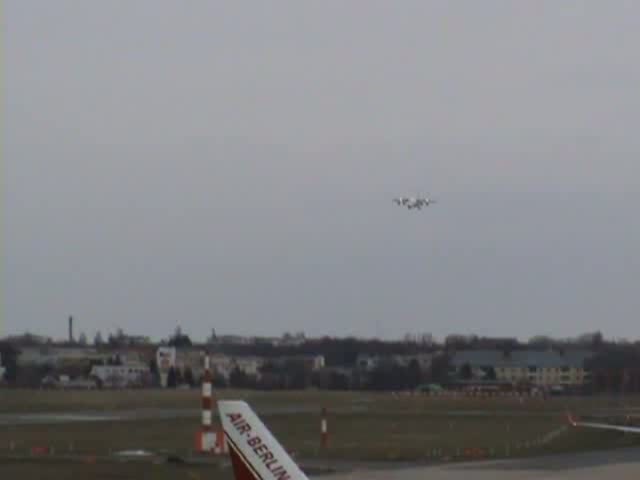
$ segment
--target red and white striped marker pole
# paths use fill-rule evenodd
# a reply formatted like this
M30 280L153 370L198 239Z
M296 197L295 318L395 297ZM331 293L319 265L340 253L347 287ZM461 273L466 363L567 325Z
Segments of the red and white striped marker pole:
M212 377L210 369L210 360L208 355L205 355L204 360L204 372L202 382L202 395L201 399L202 413L202 449L204 452L213 450L215 443L215 437L212 431L212 407L213 403L212 398Z
M327 412L325 407L323 407L321 413L321 444L322 448L327 448L328 446L328 440L327 417Z

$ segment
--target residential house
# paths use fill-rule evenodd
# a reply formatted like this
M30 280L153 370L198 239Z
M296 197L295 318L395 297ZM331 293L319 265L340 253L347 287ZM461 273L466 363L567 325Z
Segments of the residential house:
M264 363L264 359L260 357L251 356L247 356L239 357L233 357L233 366L243 372L249 376L256 378L260 378L260 369Z
M226 380L228 380L230 375L233 370L237 369L254 378L260 378L261 373L260 369L264 363L264 359L260 357L250 356L232 356L221 354L214 354L209 357L213 376L219 375Z
M175 364L175 368L183 373L188 369L191 370L194 379L200 379L204 372L204 361L205 353L203 349L199 348L195 348L176 348Z
M214 377L218 376L228 381L230 374L234 367L233 358L227 355L223 354L213 354L209 356L212 373Z

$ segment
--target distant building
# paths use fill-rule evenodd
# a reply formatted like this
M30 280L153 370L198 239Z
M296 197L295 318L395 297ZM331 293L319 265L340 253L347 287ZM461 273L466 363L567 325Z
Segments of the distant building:
M18 346L19 354L17 357L17 362L18 366L50 366L55 368L64 364L94 361L106 361L110 355L104 352L99 352L96 348L90 347L72 346L68 346L50 344Z
M80 378L72 379L64 374L57 377L49 375L42 379L41 384L41 388L64 389L71 389L88 390L97 388L97 382L93 379L88 379Z
M3 340L9 343L17 346L36 345L40 345L49 344L54 341L49 337L28 333L24 333L26 334L8 336Z
M257 379L261 374L260 369L264 364L264 359L260 357L250 356L236 356L234 357L222 354L210 355L210 363L214 379L218 376L228 380L233 370L237 369L248 375Z
M249 356L245 357L233 357L233 368L236 368L241 371L248 375L256 378L260 378L260 369L264 363L264 359L260 357Z
M310 359L311 369L314 371L319 370L325 367L326 363L325 362L325 357L322 355L315 355Z
M181 348L164 346L160 346L156 352L156 360L160 374L160 380L163 387L167 387L167 382L168 372L172 367L183 375L189 369L196 383L200 381L204 373L204 359L207 351L203 348L194 346ZM228 379L228 377L232 362L231 357L221 354L209 355L210 361L210 367L214 377L218 375Z
M375 355L363 354L359 354L356 359L356 369L363 371L371 371L378 367L380 361L380 357Z
M469 350L456 352L451 361L453 371L459 376L467 364L470 369L472 379L480 379L484 378L501 382L509 382L513 384L526 382L536 386L549 387L558 385L567 386L578 386L590 381L591 375L585 368L585 360L592 356L591 352L584 350L569 350L563 353L549 350L544 351L520 350L505 352L498 350ZM489 378L494 374L496 378Z
M191 370L194 379L200 379L204 373L204 363L205 351L200 348L191 347L189 348L178 348L176 351L175 368L184 374L186 370Z
M118 360L124 364L134 364L138 363L149 364L155 358L156 352L155 347L136 345L138 346L130 346L110 348L108 347L100 352L104 355L112 360Z
M188 369L190 369L195 380L199 381L204 373L204 361L205 351L195 347L191 348L177 349L173 347L160 347L158 350L159 359L158 364L160 372L164 371L167 372L172 366L183 374ZM232 356L219 353L209 354L210 368L214 379L221 378L228 380L232 371L237 369L252 377L256 378L260 378L260 369L265 362L261 357L251 356Z
M149 366L142 364L131 364L127 365L97 365L93 366L90 373L90 378L98 379L102 386L106 388L121 388L147 386L150 382L150 371Z
M234 366L233 360L230 356L222 354L214 354L209 356L210 360L210 365L214 378L219 377L223 378L227 381Z
M156 363L159 373L160 385L165 389L168 385L168 375L171 368L175 368L177 352L175 347L161 346L156 350Z

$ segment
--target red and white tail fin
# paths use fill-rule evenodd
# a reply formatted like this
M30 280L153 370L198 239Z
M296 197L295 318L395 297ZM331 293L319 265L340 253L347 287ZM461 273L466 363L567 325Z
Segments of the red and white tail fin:
M222 426L229 446L229 450L236 480L308 480L306 476L300 469L245 401L218 401L218 408Z

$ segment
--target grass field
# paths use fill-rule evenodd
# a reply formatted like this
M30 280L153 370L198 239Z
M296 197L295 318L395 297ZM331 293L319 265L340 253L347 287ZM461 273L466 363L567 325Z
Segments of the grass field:
M499 412L529 412L562 413L568 410L580 413L587 413L597 409L624 408L640 409L640 396L557 397L546 400L529 399L521 403L513 398L457 398L418 396L395 396L389 393L309 391L280 391L270 392L229 390L225 389L214 392L218 398L245 399L257 408L275 406L292 405L313 407L342 408L358 405L373 406L377 409L397 409L427 411L458 410L487 410ZM200 402L200 393L198 389L182 390L61 391L57 390L17 390L0 388L0 413L110 411L157 408L166 409L198 409Z
M306 414L289 414L267 415L264 419L272 431L288 448L304 458L324 457L365 460L387 460L428 458L434 448L452 449L470 447L504 449L507 443L525 442L539 437L559 426L559 420L540 416L498 420L489 416L473 416L452 419L446 416L411 412L338 413L330 418L330 448L320 452L319 420L317 416ZM198 419L192 419L78 423L45 426L37 425L5 426L0 433L0 451L8 449L9 442L13 442L16 451L27 452L32 446L47 445L59 453L71 453L104 455L117 450L136 449L164 450L186 456L193 450L195 434L198 430Z
M164 409L198 409L200 404L200 389L182 390L125 390L111 391L103 390L81 391L0 389L0 413L70 412L95 411L112 411L155 408ZM217 398L244 399L257 406L308 405L342 406L352 404L357 397L355 393L337 392L265 392L229 390L216 391Z
M547 400L529 399L522 402L513 398L437 398L367 393L221 391L218 398L243 398L263 414L263 419L289 451L294 451L297 459L337 461L430 461L435 457L455 457L470 448L482 448L485 454L499 457L605 448L640 444L640 436L627 436L611 432L569 430L543 446L534 442L565 425L564 413L567 409L582 414L609 409L634 408L640 405L640 398L559 398ZM94 455L107 458L116 450L143 449L180 455L186 459L198 457L194 452L195 435L199 428L199 391L101 391L77 392L0 390L0 413L111 411L154 408L189 410L188 415L179 418L38 425L6 425L0 428L0 478L36 478L226 478L229 472L215 465L202 466L106 463L86 464L81 462L63 463L60 456L72 454L77 460ZM328 407L330 441L327 450L320 449L319 421L321 405ZM28 458L32 446L52 446L56 454L45 458ZM40 471L53 476L30 476L32 471Z

